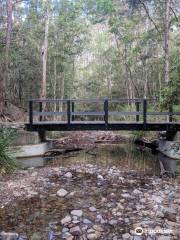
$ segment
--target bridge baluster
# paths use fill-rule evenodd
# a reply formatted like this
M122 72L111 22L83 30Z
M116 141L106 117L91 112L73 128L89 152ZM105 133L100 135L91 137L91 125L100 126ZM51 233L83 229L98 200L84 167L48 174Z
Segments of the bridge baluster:
M67 122L69 126L71 122L71 101L69 100L67 100Z
M39 111L41 114L43 109L42 102L39 102ZM42 121L42 115L39 116L39 121Z
M72 103L72 113L74 113L75 107L75 103L73 101ZM73 114L72 116L72 121L76 120L75 119L75 116Z
M29 122L31 126L33 123L33 102L31 99L29 102Z
M173 106L171 104L169 107L169 122L173 122Z
M138 102L136 102L136 112L139 112L140 108L140 103ZM136 115L136 120L138 123L139 119L139 115Z
M144 130L146 128L147 118L147 101L145 98L143 101L143 118Z
M108 123L108 99L105 99L104 102L104 118L105 124L107 127Z

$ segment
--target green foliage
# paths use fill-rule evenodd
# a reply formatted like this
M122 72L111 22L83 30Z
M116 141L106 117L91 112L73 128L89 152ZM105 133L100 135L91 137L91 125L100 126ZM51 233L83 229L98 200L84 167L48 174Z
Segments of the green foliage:
M179 53L180 52L176 51L171 55L171 62L172 70L170 73L170 81L167 86L162 89L159 94L160 96L160 104L162 108L173 104L177 104L177 98L179 98L180 80L180 60Z
M179 46L180 44L178 28L178 23L179 15L176 3L173 4L173 9L176 14L171 13L170 40L170 80L169 85L164 88L163 80L164 54L164 46L163 42L164 32L164 5L158 1L148 0L84 0L58 0L48 1L38 0L36 1L26 1L22 4L15 4L13 11L13 27L11 35L7 89L6 95L14 102L18 99L18 105L26 108L27 99L32 98L39 98L42 79L42 51L45 33L47 7L50 13L49 22L48 47L47 60L47 98L90 98L90 97L101 98L107 97L112 98L154 97L159 94L162 107L174 101L179 84L180 74ZM0 70L3 69L5 56L5 46L7 25L6 8L3 12L1 19L2 23L0 34ZM155 29L154 22L159 30Z
M13 155L13 151L10 148L10 144L12 140L13 140L16 135L15 131L10 129L0 129L0 174L2 174L6 173L11 172L15 169L16 169L17 165L15 158Z

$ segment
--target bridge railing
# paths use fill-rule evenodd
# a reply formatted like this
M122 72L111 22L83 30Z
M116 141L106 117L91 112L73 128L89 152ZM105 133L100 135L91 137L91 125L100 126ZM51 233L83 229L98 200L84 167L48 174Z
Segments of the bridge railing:
M75 121L77 117L82 118L85 116L88 117L95 117L102 118L102 121L99 120L94 122L104 122L106 125L111 122L110 117L135 116L135 122L140 122L146 125L148 116L168 116L168 122L172 122L175 115L180 116L180 112L174 112L172 106L169 107L168 111L162 111L164 112L148 110L148 105L158 101L155 99L114 99L116 100L108 99L102 99L98 100L94 99L89 100L87 99L83 100L67 99L60 100L62 99L35 99L29 101L29 123L31 124L39 122L46 122L53 119L56 123L59 116L64 119L60 122L71 124ZM122 106L122 104L130 105L130 111L126 109L125 110L121 108L117 108L117 106ZM84 107L79 108L75 111L76 106L80 104L85 104L86 106L84 111ZM91 106L91 110L87 110L87 105ZM85 121L81 119L75 122L81 121L80 122ZM51 107L47 105L51 103ZM112 107L112 105L116 105L116 107Z

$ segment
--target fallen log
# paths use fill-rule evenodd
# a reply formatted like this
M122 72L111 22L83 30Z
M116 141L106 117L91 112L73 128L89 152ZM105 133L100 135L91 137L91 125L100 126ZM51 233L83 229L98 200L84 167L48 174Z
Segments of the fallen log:
M153 153L156 153L157 150L159 145L158 142L158 140L149 141L148 139L143 138L141 139L137 139L133 142L140 147L141 149L142 147L142 149L146 147L151 149Z
M72 149L54 149L48 150L45 154L44 152L44 157L50 157L62 155L73 152L75 152L83 150L82 148L76 148Z

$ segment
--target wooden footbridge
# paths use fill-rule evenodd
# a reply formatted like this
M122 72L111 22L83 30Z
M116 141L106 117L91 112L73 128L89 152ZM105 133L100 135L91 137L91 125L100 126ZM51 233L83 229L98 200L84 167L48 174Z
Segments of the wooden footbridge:
M62 100L57 99L55 100L36 100L29 100L29 123L26 124L26 129L30 131L36 131L40 132L47 131L61 131L94 130L126 130L130 131L134 130L143 131L180 131L180 112L174 112L172 106L166 111L151 110L156 108L157 100L153 99L119 99L113 100L109 99L97 100L76 100L72 99Z

